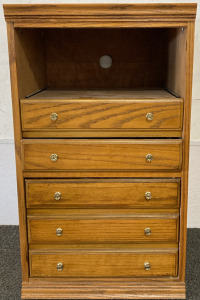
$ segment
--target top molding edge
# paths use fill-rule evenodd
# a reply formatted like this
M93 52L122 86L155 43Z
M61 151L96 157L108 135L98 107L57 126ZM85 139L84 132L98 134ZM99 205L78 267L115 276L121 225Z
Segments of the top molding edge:
M172 3L168 4L150 4L48 4L35 4L31 5L27 4L7 4L3 5L4 9L4 15L7 22L15 22L13 23L28 22L38 23L47 22L53 22L70 21L71 22L81 20L82 23L84 19L88 22L97 22L101 19L101 22L113 22L119 21L128 22L137 20L138 21L167 21L169 17L170 21L182 22L194 21L196 16L197 3L180 3L176 4Z

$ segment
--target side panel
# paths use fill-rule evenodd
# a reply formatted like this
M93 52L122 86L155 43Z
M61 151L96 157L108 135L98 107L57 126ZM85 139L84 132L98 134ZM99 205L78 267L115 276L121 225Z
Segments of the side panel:
M15 148L16 165L17 173L18 200L19 218L20 240L21 257L22 273L22 282L28 281L29 272L28 261L28 249L27 234L26 213L25 200L25 195L24 191L25 191L23 174L22 169L22 160L21 141L22 137L21 130L21 123L19 101L18 87L17 72L16 60L15 41L15 31L13 23L7 23L8 44L9 50L10 72L11 83L12 95L12 100L13 114L14 126Z
M181 281L185 281L186 252L186 246L187 224L187 212L188 190L188 179L189 157L190 133L191 110L192 88L193 59L194 45L194 33L195 25L193 21L188 24L187 46L186 69L186 84L185 95L184 108L183 139L183 158L182 175L181 194L180 227L180 240L179 263L179 275Z

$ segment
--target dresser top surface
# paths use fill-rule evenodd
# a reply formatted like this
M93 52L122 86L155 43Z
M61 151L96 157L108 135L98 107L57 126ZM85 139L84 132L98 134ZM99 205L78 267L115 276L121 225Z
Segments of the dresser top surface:
M103 10L108 13L117 14L115 13L121 14L123 10L123 12L129 14L135 13L142 14L151 14L152 12L155 14L160 14L163 12L171 12L171 14L179 14L183 12L188 14L192 14L196 13L197 3L127 3L121 4L113 3L101 4L99 3L83 4L78 4L4 4L3 6L6 14L14 14L16 15L25 14L25 13L30 15L38 13L41 15L49 15L53 12L61 15L67 12L68 13L76 12L83 13L94 13L98 14L99 10Z

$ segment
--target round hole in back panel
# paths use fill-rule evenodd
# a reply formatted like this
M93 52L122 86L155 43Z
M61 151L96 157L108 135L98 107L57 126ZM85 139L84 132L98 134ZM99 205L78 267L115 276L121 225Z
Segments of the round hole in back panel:
M101 55L100 62L100 66L105 69L107 69L111 67L112 65L112 58L108 55L103 55L102 57Z

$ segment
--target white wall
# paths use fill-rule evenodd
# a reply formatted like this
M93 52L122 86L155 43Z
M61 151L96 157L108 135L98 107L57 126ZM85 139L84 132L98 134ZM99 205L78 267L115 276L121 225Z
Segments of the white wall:
M9 71L6 26L4 19L2 6L0 6L0 191L1 195L0 200L0 224L9 225L13 225L18 224L17 198L14 153L13 130L11 99ZM24 3L28 4L43 3L182 3L193 2L198 3L198 11L196 23L195 43L194 66L193 89L192 120L191 137L190 160L189 196L188 221L188 227L200 227L200 219L199 215L200 209L200 7L200 0L196 1L192 1L188 0L184 1L172 0L164 1L144 0L140 1L120 0L82 1L77 0L73 1L59 1L45 0L41 1L33 0L25 1L27 0L8 0L6 1L1 1L0 4L20 4Z

